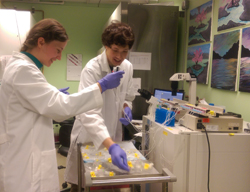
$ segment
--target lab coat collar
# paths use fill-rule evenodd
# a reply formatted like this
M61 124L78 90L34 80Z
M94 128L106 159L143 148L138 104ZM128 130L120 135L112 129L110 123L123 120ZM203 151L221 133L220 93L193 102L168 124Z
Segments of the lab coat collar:
M107 73L111 73L111 72L107 58L106 54L106 50L104 50L102 54L100 56L98 60L100 61L98 61L101 67L101 69L102 71Z
M111 69L110 69L106 54L106 49L105 49L98 59L99 65L100 63L101 69L102 71L107 73L111 73ZM119 71L123 70L123 61L119 67Z
M12 56L18 58L19 58L30 61L32 63L35 65L34 61L29 57L23 53L15 51L14 50Z
M20 52L22 53L29 57L36 65L39 69L43 67L42 63L34 56L31 54L27 52Z

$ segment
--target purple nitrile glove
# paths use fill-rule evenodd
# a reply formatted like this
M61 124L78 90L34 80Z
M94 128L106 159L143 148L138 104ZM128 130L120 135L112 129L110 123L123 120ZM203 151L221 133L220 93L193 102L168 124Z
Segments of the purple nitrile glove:
M111 155L112 163L119 168L124 170L129 171L129 168L127 162L127 157L125 151L121 149L119 145L117 144L112 144L109 148L109 154Z
M102 93L108 89L116 88L116 87L120 85L120 81L123 76L123 74L126 72L122 71L120 71L116 72L110 73L98 81L102 89Z
M121 118L119 119L122 124L126 126L129 125L132 120L132 112L130 108L129 107L125 107L124 110L124 118Z
M59 91L65 94L70 95L70 93L66 91L70 88L68 87L60 89L59 90Z

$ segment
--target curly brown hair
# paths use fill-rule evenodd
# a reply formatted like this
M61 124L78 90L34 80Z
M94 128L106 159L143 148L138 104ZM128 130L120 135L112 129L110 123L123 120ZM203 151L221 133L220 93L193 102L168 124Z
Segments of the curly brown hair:
M131 49L133 45L134 41L134 33L132 29L128 24L119 22L120 21L112 21L112 22L104 31L102 35L102 44L109 47L113 44L124 47L127 45L129 46L129 49Z
M50 19L44 19L40 21L33 26L29 32L27 37L20 50L21 51L26 51L32 49L37 46L38 39L39 37L43 37L46 43L50 43L52 41L56 40L61 42L65 42L68 40L68 36L65 29L57 20L48 18Z

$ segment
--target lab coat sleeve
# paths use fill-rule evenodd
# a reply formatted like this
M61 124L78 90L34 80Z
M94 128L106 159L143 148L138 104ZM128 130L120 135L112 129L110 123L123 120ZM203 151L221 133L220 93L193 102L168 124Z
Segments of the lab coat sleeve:
M124 103L126 103L132 111L132 101L134 100L135 96L133 86L133 67L131 63L130 63L128 71L129 75L128 76L128 83L127 90Z
M100 108L96 108L91 110L80 115L80 118L82 126L87 131L90 136L92 141L97 149L98 149L102 146L102 142L107 138L110 137L109 133L104 121L102 114L102 109ZM92 69L92 68L85 67L82 72L81 77L81 81L79 87L79 91L80 91L93 84L97 82L101 77L102 76L100 71Z
M100 108L102 105L102 97L99 88L97 84L91 86L81 91L81 92L70 95L62 94L57 88L53 86L48 83L43 75L40 71L35 65L31 64L25 64L27 65L22 65L17 68L12 83L13 89L23 107L42 115L55 120L59 122L92 109L95 108Z

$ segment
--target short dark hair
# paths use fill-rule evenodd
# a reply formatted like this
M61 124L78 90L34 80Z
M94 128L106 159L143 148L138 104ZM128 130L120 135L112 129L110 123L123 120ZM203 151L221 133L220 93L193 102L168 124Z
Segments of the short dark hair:
M102 44L109 47L113 44L124 47L127 45L129 46L129 49L131 49L133 45L134 41L134 33L132 29L128 24L119 22L120 21L112 21L112 23L106 28L105 29L102 35Z
M21 51L26 51L32 49L37 46L37 42L39 37L43 37L46 43L50 43L52 41L56 40L61 42L65 42L68 40L68 36L65 29L57 20L48 18L50 19L44 19L35 24L30 30L27 37L20 50Z

